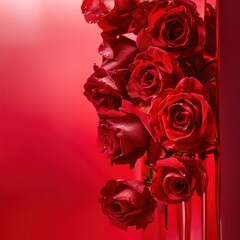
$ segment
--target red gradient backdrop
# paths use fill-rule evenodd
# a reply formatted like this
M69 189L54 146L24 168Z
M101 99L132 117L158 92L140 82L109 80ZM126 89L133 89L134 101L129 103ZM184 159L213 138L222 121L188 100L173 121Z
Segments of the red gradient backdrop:
M0 4L0 188L0 240L7 240L118 240L134 240L141 239L141 233L131 228L127 233L110 226L108 220L102 213L97 201L100 188L109 178L128 177L134 174L126 167L111 168L97 148L96 138L97 132L97 116L92 106L83 95L83 85L87 77L91 74L93 61L100 63L100 58L96 51L101 41L98 28L85 23L80 11L81 0L21 0L3 0ZM237 227L240 200L238 186L240 176L238 169L240 169L239 154L240 118L239 114L240 88L238 77L240 33L236 31L238 18L239 3L231 4L225 1L222 5L221 23L222 59L221 63L222 99L221 131L222 135L222 211L224 240L238 240L238 231Z

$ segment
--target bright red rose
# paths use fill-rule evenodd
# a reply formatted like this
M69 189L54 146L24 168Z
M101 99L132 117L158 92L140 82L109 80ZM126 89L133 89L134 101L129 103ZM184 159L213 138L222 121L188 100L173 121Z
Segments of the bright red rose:
M109 72L102 68L95 67L95 71L88 79L84 86L85 92L84 90L84 94L90 102L92 102L98 113L102 113L111 109L117 110L121 107L122 99L127 95L125 87L125 82L129 79L130 71L125 69L116 71L111 71Z
M111 36L115 36L123 34L128 32L129 27L132 20L132 12L137 8L138 4L138 0L126 0L128 1L122 0L84 0L81 8L85 18L87 22L92 23L98 23L98 25L103 31L103 33Z
M121 107L120 111L111 110L103 114L99 114L100 120L98 130L98 135L99 145L102 150L108 157L112 164L129 164L132 169L138 159L143 156L147 149L150 140L150 136L148 132L139 117L133 114L126 112L125 113Z
M172 149L182 151L186 151L194 153L198 153L203 151L214 144L216 133L215 120L210 106L206 99L207 95L206 90L203 85L194 78L183 78L177 85L175 89L169 89L165 91L164 96L153 101L152 110L151 108L150 115L151 122L155 130L156 137L162 145L164 147L168 150Z
M131 68L132 72L130 79L127 85L128 94L132 98L139 98L143 101L148 101L160 95L166 88L171 87L175 87L178 81L183 76L181 70L176 62L167 55L167 54L155 47L150 47L147 51L143 53L139 53L136 57L133 64L131 64Z
M103 213L108 216L111 224L127 231L128 226L134 226L138 229L142 228L145 229L149 223L152 223L154 219L154 212L156 203L149 190L147 186L139 181L115 180L109 180L103 188L102 187L101 194L102 196L99 200L100 205L101 203Z
M142 30L142 32L138 34L137 43L141 50L145 50L151 45L156 46L164 50L174 58L181 58L195 55L202 51L205 45L205 27L203 19L198 15L195 3L189 0L173 0L171 1L161 1L157 3L150 13L148 19L148 27ZM147 35L149 39L147 42Z
M136 45L135 41L132 40L123 36L122 36L118 38L106 38L100 46L99 48L99 52L102 56L103 57L103 61L101 67L105 69L106 70L115 70L123 68L128 68L128 66L134 59L136 55L139 51Z
M159 200L166 204L174 204L189 200L195 190L200 197L203 194L206 188L207 184L207 176L205 171L203 167L202 160L192 158L188 157L182 157L176 158L172 157L157 161L157 166L153 166L153 169L156 173L152 180L151 190L153 195Z

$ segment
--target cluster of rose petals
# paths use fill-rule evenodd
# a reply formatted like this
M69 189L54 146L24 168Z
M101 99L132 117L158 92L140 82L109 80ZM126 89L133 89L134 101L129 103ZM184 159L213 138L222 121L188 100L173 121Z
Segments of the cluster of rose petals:
M204 159L198 156L204 156L212 149L217 148L217 131L216 124L218 100L216 92L216 15L215 10L210 4L206 4L205 19L199 14L196 4L190 0L156 0L151 1L129 0L83 0L82 11L87 22L97 24L102 30L101 36L103 41L98 50L102 58L102 64L98 66L94 65L94 72L87 80L84 86L84 93L87 98L94 106L99 117L98 138L99 147L112 165L127 164L133 169L137 161L142 161L154 172L144 183L133 180L109 180L101 191L100 203L104 214L109 217L111 224L126 230L128 226L134 226L145 229L153 220L156 201L166 204L174 204L189 200L195 191L200 197L204 192L207 186L207 175L204 165Z
M155 129L156 138L160 141L165 148L194 153L198 153L203 151L209 146L214 145L214 137L216 132L215 125L215 121L212 110L205 97L205 90L201 83L196 78L183 78L177 85L175 89L167 89L162 97L154 100L150 114L151 123Z
M139 118L136 115L126 112L123 107L120 111L116 111L112 110L100 115L100 119L98 131L99 133L99 144L103 152L106 152L112 163L113 164L128 164L133 168L137 159L141 157L145 152L148 146L150 136L147 130L144 126Z

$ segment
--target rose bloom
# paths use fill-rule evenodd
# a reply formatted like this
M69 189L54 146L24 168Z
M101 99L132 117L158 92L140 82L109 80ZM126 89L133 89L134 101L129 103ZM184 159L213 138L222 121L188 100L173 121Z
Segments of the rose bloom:
M103 213L108 216L111 224L127 231L128 226L134 226L138 229L142 228L145 229L149 223L152 223L154 219L154 212L156 203L149 190L147 186L141 182L137 181L117 180L109 180L103 188L102 187L101 194L102 196L99 200L100 205L101 203Z
M154 100L150 114L150 118L152 125L155 129L155 136L166 150L172 149L182 151L188 151L194 153L198 153L203 151L214 144L216 133L215 120L210 106L207 100L207 95L206 90L203 85L194 78L183 78L177 85L175 89L170 89L166 90L163 97Z
M173 0L171 1L161 1L157 3L150 13L148 17L148 26L140 32L137 38L137 44L141 50L146 50L150 45L154 45L168 52L172 57L177 58L181 57L181 58L195 55L202 51L205 45L205 27L204 22L197 12L196 5L195 3L189 0Z
M85 92L84 90L84 94L88 100L92 102L98 112L104 112L113 109L118 110L122 102L122 98L126 96L126 90L124 85L127 78L129 78L130 74L129 70L122 69L124 70L113 71L109 72L104 69L95 66L95 71L88 79L84 86Z
M137 8L138 4L138 0L129 0L125 1L119 0L84 0L81 8L84 15L86 21L90 23L98 23L98 26L102 29L104 34L111 36L115 36L123 34L129 32L129 27L131 23L132 19L132 12Z
M155 175L152 180L151 190L153 195L159 200L166 204L172 204L179 203L183 201L188 201L196 189L197 194L200 196L204 193L207 185L207 176L202 164L202 160L192 158L188 157L182 157L176 158L172 157L157 161L157 166L153 166L153 168Z
M143 53L139 53L136 57L133 64L131 64L132 73L129 81L127 85L128 95L132 98L139 98L143 101L148 101L156 97L162 93L166 88L171 87L175 87L178 81L182 76L181 70L176 62L167 55L167 54L155 47L150 47L147 51Z
M98 139L99 145L102 150L108 157L112 164L129 164L131 168L133 168L137 159L143 156L147 149L150 140L150 136L148 132L139 117L133 114L126 112L121 108L120 111L111 110L103 114L99 114L100 119L99 123L98 132Z

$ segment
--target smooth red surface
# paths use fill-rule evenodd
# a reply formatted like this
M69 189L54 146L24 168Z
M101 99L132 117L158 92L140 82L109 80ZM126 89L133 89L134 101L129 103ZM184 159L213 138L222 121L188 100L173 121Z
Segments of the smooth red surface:
M107 240L137 239L138 232L132 229L127 233L110 225L107 217L102 214L100 206L97 202L100 189L109 178L127 177L132 174L128 167L112 168L98 149L96 139L98 122L96 113L92 105L83 95L83 85L92 71L93 62L101 62L97 50L101 42L99 31L96 26L91 26L85 22L80 10L81 1L75 0L64 1L42 0L10 0L0 3L0 77L1 81L0 90L0 229L0 240L73 240L77 239L86 240L102 239Z
M101 42L98 28L85 23L80 11L81 0L21 0L3 0L0 4L0 190L0 240L77 240L136 240L142 238L141 233L131 228L126 232L110 226L108 220L102 213L97 201L101 187L109 178L128 177L134 174L126 167L112 169L97 148L96 138L97 128L97 116L93 107L82 94L84 81L91 74L93 62L101 62L96 50ZM239 104L240 100L239 62L240 46L239 15L240 1L220 1L221 51L221 126L222 180L222 206L223 240L239 240L239 228L240 197L239 188L240 176L239 172L240 166L239 156L240 116ZM150 226L150 230L155 231L154 225Z

